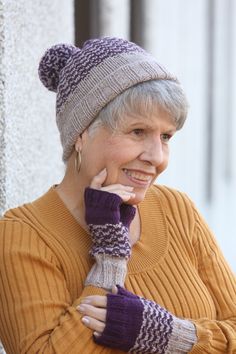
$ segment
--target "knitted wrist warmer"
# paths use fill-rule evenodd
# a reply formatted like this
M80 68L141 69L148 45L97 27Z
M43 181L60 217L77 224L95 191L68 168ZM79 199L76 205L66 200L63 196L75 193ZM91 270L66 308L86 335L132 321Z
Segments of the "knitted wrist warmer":
M135 213L135 209L133 206L126 204L122 204L123 202L121 198L116 194L100 190L98 190L87 187L85 190L84 197L86 210L85 213L85 219L88 225L91 224L96 225L113 224L117 224L120 222L129 229L130 224L134 217Z
M95 343L132 353L165 354L172 354L177 353L184 354L188 353L196 342L196 333L194 325L190 321L177 318L156 303L137 296L118 286L118 295L107 294L107 308L106 327L100 337L94 337Z
M129 226L135 214L135 208L130 205L122 204L122 200L118 195L104 191L86 188L85 193L85 203L86 211L85 218L89 228L93 244L90 253L95 259L96 261L86 279L86 285L93 285L109 289L116 284L123 285L127 270L127 261L131 254L131 247L129 239Z

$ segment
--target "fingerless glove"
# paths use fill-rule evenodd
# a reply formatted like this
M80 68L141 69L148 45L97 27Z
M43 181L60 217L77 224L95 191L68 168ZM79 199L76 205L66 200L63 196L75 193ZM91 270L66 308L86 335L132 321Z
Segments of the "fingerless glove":
M196 341L195 327L191 321L179 319L163 308L154 302L135 295L118 286L118 295L107 294L107 309L106 326L101 336L98 337L94 336L95 343L131 353L164 354L184 354L189 352Z
M91 248L90 253L95 260L95 263L87 277L86 281L86 285L93 285L107 289L111 289L113 285L118 284L123 286L127 270L127 262L131 254L131 247L129 239L129 226L135 214L135 208L130 205L124 204L121 198L116 194L90 188L86 188L84 198L85 196L85 219L88 225L93 244Z

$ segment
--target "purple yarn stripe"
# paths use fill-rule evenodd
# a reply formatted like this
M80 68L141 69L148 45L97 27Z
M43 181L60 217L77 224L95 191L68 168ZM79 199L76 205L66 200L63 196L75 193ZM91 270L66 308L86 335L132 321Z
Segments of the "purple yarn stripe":
M173 316L166 310L157 304L151 301L140 298L140 300L144 306L142 326L141 327L140 332L133 347L130 351L131 353L150 354L165 354L167 347L173 328Z
M61 73L61 78L58 86L57 107L58 112L61 107L69 95L69 94L73 92L81 80L82 80L90 73L91 69L95 67L101 63L108 58L115 56L122 53L132 53L139 52L146 53L143 49L131 42L126 41L122 39L116 38L112 38L106 37L106 38L94 40L89 40L85 42L81 50L82 51L76 51L73 53L66 66Z
M117 224L113 224L97 225L89 224L89 228L91 235L93 245L89 253L93 256L96 254L104 254L112 256L125 258L128 259L131 254L131 247L129 239L128 227L125 227L121 222Z

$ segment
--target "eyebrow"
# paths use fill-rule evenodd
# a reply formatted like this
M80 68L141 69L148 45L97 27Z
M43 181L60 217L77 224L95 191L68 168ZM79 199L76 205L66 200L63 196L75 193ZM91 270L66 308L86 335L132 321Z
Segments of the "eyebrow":
M140 119L141 120L131 123L130 122L129 128L134 128L135 126L139 126L141 123L144 128L153 128L152 124L147 124L149 123L144 122ZM171 128L167 130L165 130L165 133L171 133L169 134L173 133L172 134L176 132L177 130L177 128L175 127L173 128Z

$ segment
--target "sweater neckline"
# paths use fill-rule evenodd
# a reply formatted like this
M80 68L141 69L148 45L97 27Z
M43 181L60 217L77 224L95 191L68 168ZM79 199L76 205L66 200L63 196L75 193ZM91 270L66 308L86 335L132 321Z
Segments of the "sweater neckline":
M128 263L128 268L129 274L139 273L153 267L153 265L161 261L167 250L169 241L167 231L166 219L161 201L160 194L157 186L153 187L150 187L143 202L138 205L139 212L141 220L141 232L140 239L133 245L131 258ZM91 242L89 234L83 229L55 190L56 186L52 186L48 192L31 204L36 209L35 211L38 215L38 210L48 228L61 235L61 237L71 243L75 242L78 237L80 238L81 246L81 255L87 257Z

